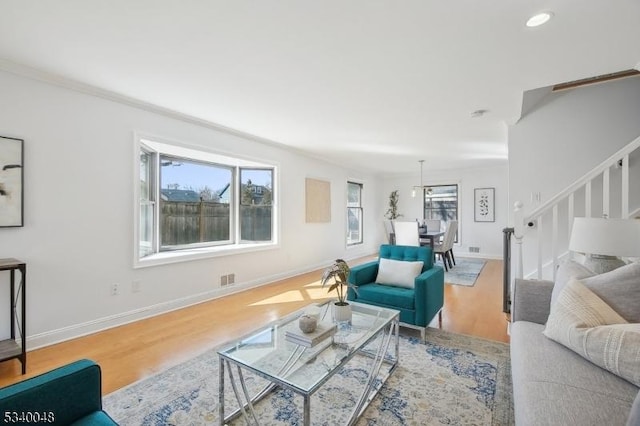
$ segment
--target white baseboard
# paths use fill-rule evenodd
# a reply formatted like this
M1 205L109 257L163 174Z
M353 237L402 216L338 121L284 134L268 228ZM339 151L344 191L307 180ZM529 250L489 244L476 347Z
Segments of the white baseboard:
M483 253L461 252L456 252L454 249L454 255L457 259L457 257L464 258L476 258L494 260L503 260L503 255L501 254L498 255L494 254Z
M230 287L220 288L198 294L187 296L183 298L128 311L86 322L27 336L27 350L29 351L37 349L127 324L173 311L257 287L270 284L277 281L289 278L323 268L331 264L334 260L328 260L307 267L276 274L243 283L238 283ZM353 258L363 257L368 255L358 255Z
M206 301L211 300L224 295L220 290L213 290L213 291L153 305L78 324L65 327L33 335L27 337L27 348L29 351L91 334L169 312Z

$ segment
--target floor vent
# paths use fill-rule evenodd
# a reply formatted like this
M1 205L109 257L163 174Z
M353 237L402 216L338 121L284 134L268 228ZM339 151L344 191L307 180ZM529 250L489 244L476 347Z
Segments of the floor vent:
M480 247L469 247L469 252L474 253L479 253L480 251Z

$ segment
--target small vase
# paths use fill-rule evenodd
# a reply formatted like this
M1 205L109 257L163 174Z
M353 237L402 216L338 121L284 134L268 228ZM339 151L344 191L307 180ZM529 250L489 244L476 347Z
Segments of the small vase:
M305 314L299 318L299 327L303 333L309 333L314 332L317 326L317 320L315 317Z
M343 304L337 304L341 302L337 302L333 304L333 318L336 323L351 322L352 318L352 312L351 305L347 303Z

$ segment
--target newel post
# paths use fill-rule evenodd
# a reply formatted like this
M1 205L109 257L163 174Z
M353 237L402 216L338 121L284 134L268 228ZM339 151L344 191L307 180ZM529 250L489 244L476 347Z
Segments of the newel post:
M523 204L521 201L516 201L514 204L514 212L513 216L514 230L514 237L518 248L517 251L517 255L515 277L521 279L523 278L523 252L522 245L524 233L524 229Z

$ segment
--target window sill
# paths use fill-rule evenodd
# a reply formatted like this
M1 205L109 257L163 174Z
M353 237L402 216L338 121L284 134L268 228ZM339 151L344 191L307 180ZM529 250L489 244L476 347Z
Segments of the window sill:
M240 244L200 248L172 251L167 251L154 254L145 257L141 259L134 259L134 269L182 262L224 256L274 249L279 248L279 244L275 243L269 243L253 244L249 243L247 244Z

